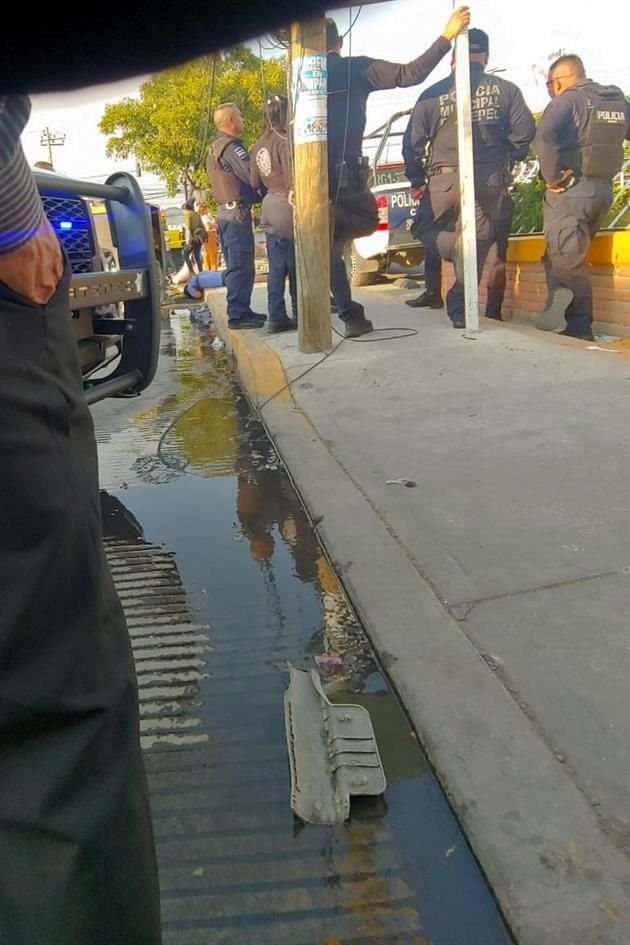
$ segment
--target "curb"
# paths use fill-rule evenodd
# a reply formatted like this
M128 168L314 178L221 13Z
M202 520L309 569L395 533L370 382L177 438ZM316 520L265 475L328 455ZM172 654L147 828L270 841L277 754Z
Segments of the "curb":
M292 402L292 395L286 386L288 382L282 361L273 349L266 342L258 331L231 331L228 327L224 293L219 290L208 290L205 295L205 300L212 312L217 334L225 344L226 350L235 360L240 381L252 403L258 408L270 397L281 403Z
M321 520L317 530L383 665L402 700L430 760L519 945L627 945L630 922L630 863L606 838L594 812L567 771L537 733L533 725L446 610L369 499L329 449L310 420L294 400L281 359L259 332L229 332L225 316L223 295L218 292L208 296L218 333L235 359L240 380L252 403L264 407L264 422L310 514Z

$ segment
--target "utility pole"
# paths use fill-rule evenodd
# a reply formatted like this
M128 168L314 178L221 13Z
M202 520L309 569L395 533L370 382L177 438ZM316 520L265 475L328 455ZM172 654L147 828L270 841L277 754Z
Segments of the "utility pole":
M465 303L465 323L468 330L479 331L479 300L477 270L477 258L473 145L471 92L468 30L464 29L457 36L455 42L456 67L455 74L459 168L461 241L456 250L457 256L455 264L458 278L463 279Z
M325 22L323 16L291 25L290 63L291 67L290 79L293 139L294 206L298 307L299 313L298 344L301 353L327 352L332 346L330 307L330 223L327 140L327 56Z
M41 132L40 139L40 144L47 147L48 153L48 159L51 166L53 166L52 147L64 146L66 137L65 133L61 133L53 132L48 126Z

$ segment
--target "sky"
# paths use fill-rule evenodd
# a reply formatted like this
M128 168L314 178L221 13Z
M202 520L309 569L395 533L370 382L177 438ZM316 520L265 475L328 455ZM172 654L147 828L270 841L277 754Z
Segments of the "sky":
M615 83L630 92L630 57L626 48L630 18L627 0L601 0L597 5L598 16L593 16L593 5L580 0L570 6L545 0L470 0L472 23L490 34L490 68L502 69L502 76L519 84L533 110L541 110L547 101L543 74L552 54L560 49L582 55L589 76L605 84ZM68 93L33 97L33 113L22 140L30 162L47 159L46 149L39 144L43 128L66 134L65 145L54 149L53 158L57 170L75 178L100 180L117 169L135 172L135 161L115 162L105 156L105 139L98 130L98 123L106 104L137 93L142 78ZM448 0L391 0L361 8L356 7L331 11L342 34L359 13L350 35L345 40L344 52L403 62L416 58L441 33L452 6ZM412 89L374 93L369 99L367 132L384 122L393 112L412 106L422 87ZM153 196L161 187L158 177L142 174L141 183L148 196ZM439 80L449 71L447 56L424 86Z

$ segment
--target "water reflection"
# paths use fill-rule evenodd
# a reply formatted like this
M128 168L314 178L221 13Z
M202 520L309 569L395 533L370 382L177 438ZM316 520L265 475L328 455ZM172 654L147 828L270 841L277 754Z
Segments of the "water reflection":
M141 541L169 553L181 579L189 619L195 628L188 633L195 659L202 660L184 716L192 737L207 735L206 742L175 751L163 734L148 758L163 889L166 945L207 945L211 941L256 945L504 945L509 939L468 848L417 743L407 719L375 661L364 632L348 603L272 444L236 384L223 354L211 350L212 332L181 317L170 316L160 372L147 403L112 404L102 414L99 439L102 468L110 478L103 520L119 539L140 532ZM299 667L317 665L333 702L358 702L370 711L389 783L385 798L353 799L351 822L338 828L299 827L291 816L283 712L287 659ZM172 687L162 681L150 704L158 720L173 704ZM161 647L164 658L193 663L181 641L175 658L171 641Z

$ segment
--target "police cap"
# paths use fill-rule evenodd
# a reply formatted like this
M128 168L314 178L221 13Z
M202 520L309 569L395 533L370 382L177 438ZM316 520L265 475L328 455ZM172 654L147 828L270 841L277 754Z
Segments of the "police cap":
M470 52L479 53L489 53L489 35L481 29L473 28L468 30L469 48Z

